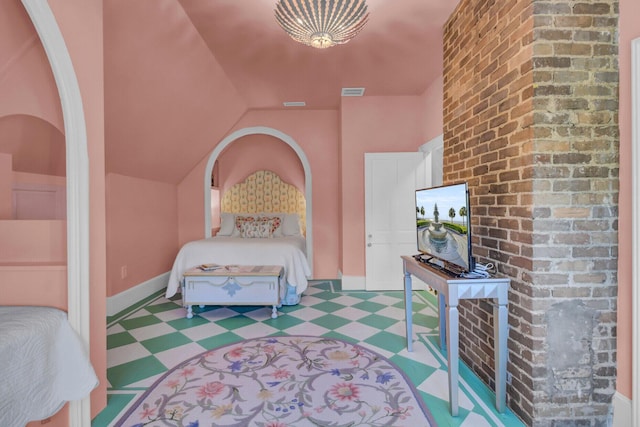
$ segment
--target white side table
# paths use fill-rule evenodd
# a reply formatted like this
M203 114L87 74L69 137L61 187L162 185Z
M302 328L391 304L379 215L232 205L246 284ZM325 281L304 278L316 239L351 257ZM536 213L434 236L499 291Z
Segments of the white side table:
M467 279L463 278L452 278L445 273L417 261L411 256L402 256L404 277L407 344L408 351L412 351L413 338L412 325L412 282L411 275L416 276L438 292L439 324L439 335L440 347L447 352L450 409L452 416L458 416L459 340L459 319L458 304L461 299L495 299L497 303L493 305L495 352L495 379L496 407L499 412L504 412L506 405L506 377L507 355L508 319L507 303L510 284L510 278Z

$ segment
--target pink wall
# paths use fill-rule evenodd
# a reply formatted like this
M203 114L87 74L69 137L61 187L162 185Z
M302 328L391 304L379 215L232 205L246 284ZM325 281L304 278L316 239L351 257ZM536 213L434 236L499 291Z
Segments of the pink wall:
M272 127L290 136L301 146L311 165L313 187L314 255L314 278L338 278L340 273L364 277L364 152L414 151L431 137L442 133L441 113L436 113L428 125L424 123L426 105L441 107L441 88L437 84L420 97L379 97L343 98L341 130L338 126L336 113L332 111L249 111L231 131L258 125ZM180 244L202 237L203 212L202 201L202 182L207 159L203 160L181 184L179 190L180 214ZM343 230L338 237L334 231L341 229L340 220ZM195 206L188 210L184 206Z
M12 157L10 154L0 153L0 220L5 219L10 219L12 216Z
M304 171L296 152L280 139L267 135L248 135L237 140L226 149L218 158L220 187L221 193L235 184L242 181L249 175L258 170L269 170L277 174L284 182L294 185L301 191L305 192Z
M91 393L91 412L94 417L106 404L106 258L105 175L104 130L103 17L103 0L48 0L63 35L72 61L81 92L86 124L90 179L89 184L90 199L89 203L90 215L90 280L91 328L90 357L101 384Z
M178 249L178 207L176 186L169 184L128 177L116 174L107 174L107 243L108 247L107 268L107 296L113 296L134 286L170 270Z
M35 265L31 264L21 264L4 265L0 264L0 305L32 305L49 306L67 311L67 277L66 264L52 264L48 265L39 263ZM19 292L11 292L14 283L20 283ZM46 282L46 286L41 285Z
M107 171L126 176L134 176L160 182L177 184L205 155L209 147L221 138L246 110L246 104L211 51L185 11L181 2L174 0L153 1L153 8L145 1L110 0L104 2L105 42L105 101L107 150ZM132 73L124 69L120 64L131 64Z
M640 16L640 3L636 0L620 0L619 5L620 9L619 28L620 37L619 46L620 88L619 92L620 154L619 238L618 281L617 354L617 391L628 398L632 398L632 376L639 374L632 371L632 352L633 334L638 335L639 331L634 331L632 320L632 236L630 231L632 220L632 186L631 93L631 40L640 37L640 26L638 26L638 16Z
M363 97L361 98L343 98L341 119L342 127L341 156L342 171L341 188L341 218L342 222L341 237L343 257L341 267L344 275L365 277L364 173L364 154L368 152L399 152L416 151L425 141L424 119L425 115L424 102L420 97Z
M424 103L423 108L425 113L423 119L423 139L425 143L443 134L443 77L441 76L430 84L422 95L422 99Z
M24 263L39 264L66 264L66 221L62 220L1 220L0 226L0 264ZM22 293L18 288L16 293Z

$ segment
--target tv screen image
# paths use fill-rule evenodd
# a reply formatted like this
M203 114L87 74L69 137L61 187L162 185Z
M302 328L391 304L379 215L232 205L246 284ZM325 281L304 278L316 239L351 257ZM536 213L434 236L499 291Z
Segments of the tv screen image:
M417 248L420 253L423 261L434 261L429 258L435 258L438 262L433 262L439 267L457 274L472 271L474 267L471 251L470 212L468 187L466 182L462 183L415 190L416 214Z

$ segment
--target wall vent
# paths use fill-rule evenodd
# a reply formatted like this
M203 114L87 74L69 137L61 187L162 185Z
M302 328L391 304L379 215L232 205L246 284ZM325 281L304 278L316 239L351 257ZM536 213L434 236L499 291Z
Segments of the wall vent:
M296 101L292 102L283 102L283 105L286 107L302 107L306 106L306 102L302 101Z
M344 97L349 96L363 96L364 94L365 88L342 88L342 93L340 94Z

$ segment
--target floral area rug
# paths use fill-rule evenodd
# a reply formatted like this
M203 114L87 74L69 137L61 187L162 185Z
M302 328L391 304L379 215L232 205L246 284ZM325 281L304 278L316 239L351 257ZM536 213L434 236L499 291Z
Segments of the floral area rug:
M394 364L378 354L361 346L336 339L304 336L276 336L247 340L203 353L186 361L172 369L147 390L116 425L125 427L160 426L201 427L205 426L268 427L311 426L395 426L422 427L437 426L414 386Z

